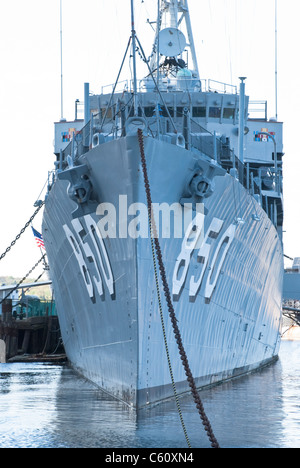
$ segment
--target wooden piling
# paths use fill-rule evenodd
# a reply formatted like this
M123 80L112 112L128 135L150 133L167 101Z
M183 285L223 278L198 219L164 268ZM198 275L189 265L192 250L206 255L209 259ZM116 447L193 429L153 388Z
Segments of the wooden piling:
M13 321L12 310L12 299L5 299L2 304L2 322L0 328L0 337L5 343L5 348L6 360L13 356L17 354L18 350L18 333L15 322Z
M0 364L2 363L6 363L6 345L4 341L0 339Z
M55 316L31 317L27 319L19 320L14 319L12 315L12 306L11 299L2 303L2 318L0 315L0 340L4 341L5 349L5 360L7 361L11 358L22 354L41 355L55 352L64 353L64 349L62 345L60 347L60 335L58 318Z

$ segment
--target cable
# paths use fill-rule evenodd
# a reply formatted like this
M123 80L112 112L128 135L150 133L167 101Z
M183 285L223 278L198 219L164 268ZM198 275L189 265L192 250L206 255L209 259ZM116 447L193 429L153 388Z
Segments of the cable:
M151 217L149 213L149 224L151 241L151 245L153 261L154 270L156 286L161 321L164 341L168 364L172 385L174 395L178 412L185 437L189 448L191 448L190 442L188 436L182 414L175 383L169 352L165 328L162 308L160 290L156 262L155 253L155 249L153 237L153 230L152 225L153 227L154 218L151 222Z
M171 300L171 296L168 285L160 245L157 234L154 220L152 216L152 204L151 193L147 170L146 160L144 151L143 134L142 130L138 128L138 137L143 171L147 202L149 220L153 229L155 249L164 290L169 312L169 314L172 324L175 337L178 347L182 362L193 397L204 427L213 448L219 448L218 442L214 435L209 421L207 417L194 380L188 361L186 353L184 348L173 305ZM150 238L153 242L153 237Z

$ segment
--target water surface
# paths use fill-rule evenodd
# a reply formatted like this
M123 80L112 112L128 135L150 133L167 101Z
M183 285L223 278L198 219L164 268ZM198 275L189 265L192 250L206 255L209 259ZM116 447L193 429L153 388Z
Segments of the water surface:
M187 448L187 443L181 427L176 405L171 401L143 410L137 418L135 412L119 402L114 400L82 378L78 377L67 365L53 365L36 363L0 364L0 447L15 448ZM261 371L202 392L201 397L212 427L221 447L228 448L300 448L300 342L284 341L281 346L280 358L276 363ZM191 397L185 396L179 400L191 447L211 447Z

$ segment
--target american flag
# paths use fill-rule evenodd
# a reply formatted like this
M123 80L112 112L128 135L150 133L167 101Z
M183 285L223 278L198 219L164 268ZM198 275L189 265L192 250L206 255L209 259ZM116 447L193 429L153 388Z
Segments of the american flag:
M41 234L32 227L32 230L37 243L38 247L45 249L43 238Z

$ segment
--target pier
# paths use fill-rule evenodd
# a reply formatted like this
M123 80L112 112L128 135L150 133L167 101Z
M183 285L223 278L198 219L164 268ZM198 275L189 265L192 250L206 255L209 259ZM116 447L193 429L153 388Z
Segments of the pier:
M23 361L56 361L66 360L63 345L61 340L60 329L57 315L53 314L53 304L41 301L37 301L38 307L33 305L23 304L19 304L18 314L13 308L12 299L5 299L2 303L2 315L0 315L0 362Z

